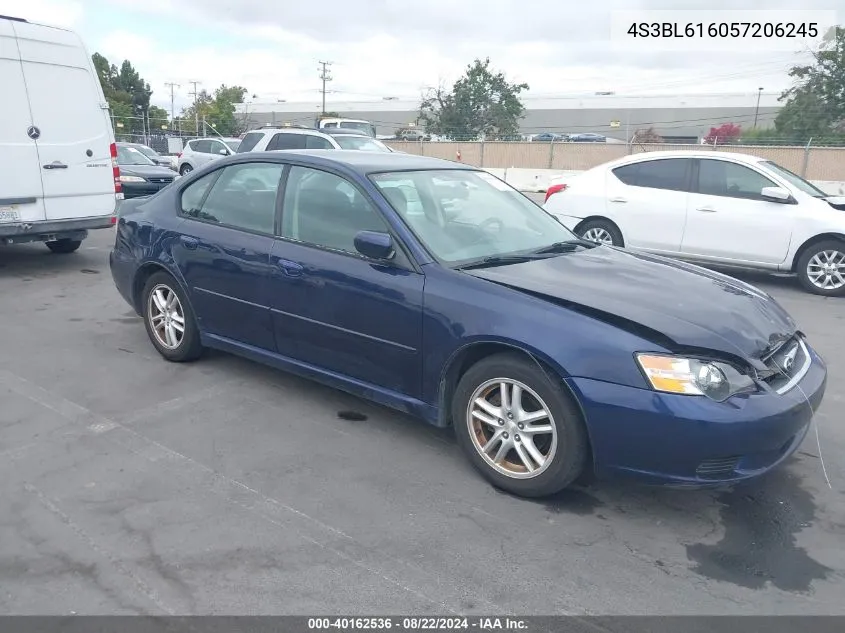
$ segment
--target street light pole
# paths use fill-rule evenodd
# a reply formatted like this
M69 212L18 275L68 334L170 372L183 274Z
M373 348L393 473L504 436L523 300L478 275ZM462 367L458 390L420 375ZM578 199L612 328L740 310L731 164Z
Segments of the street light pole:
M756 130L758 117L760 100L761 94L764 88L759 86L757 100L755 110L754 123L753 128Z

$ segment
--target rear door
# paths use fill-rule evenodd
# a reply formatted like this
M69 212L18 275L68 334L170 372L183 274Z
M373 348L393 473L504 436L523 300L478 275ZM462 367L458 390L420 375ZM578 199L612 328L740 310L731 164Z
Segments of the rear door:
M46 219L53 220L107 216L114 213L116 204L110 150L110 146L114 141L106 103L87 51L78 36L70 31L26 23L14 23L38 150ZM4 89L4 101L9 91Z
M646 250L676 253L680 251L685 228L693 161L686 158L667 158L635 162L612 169L607 178L607 215L616 222L622 232L626 246Z
M0 100L0 158L4 167L5 176L0 181L0 224L43 221L45 217L40 167L36 143L27 134L32 122L25 83L12 22L0 18L0 85L2 89Z
M267 151L283 150L306 149L306 135L293 133L280 132L274 135L268 144Z

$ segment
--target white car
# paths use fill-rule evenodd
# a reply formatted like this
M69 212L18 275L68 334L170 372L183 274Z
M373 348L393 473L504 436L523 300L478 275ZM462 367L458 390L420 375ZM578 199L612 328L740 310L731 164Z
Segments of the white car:
M582 238L697 262L797 273L804 288L817 294L831 296L845 295L845 198L833 198L799 176L770 161L748 155L707 151L679 151L642 153L597 166L551 188L543 207Z
M242 140L234 138L204 138L202 139L195 139L187 142L183 150L177 157L177 165L179 174L183 176L213 161L236 153Z
M269 127L250 131L244 137L239 148L238 152L313 149L324 149L374 151L391 152L390 148L383 143L365 134L346 131L342 132L338 131L327 133L311 128L303 128L285 127L279 128Z

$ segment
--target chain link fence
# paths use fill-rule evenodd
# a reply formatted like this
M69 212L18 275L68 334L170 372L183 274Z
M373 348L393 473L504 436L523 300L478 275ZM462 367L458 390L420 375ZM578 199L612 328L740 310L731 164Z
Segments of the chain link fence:
M636 143L628 144L560 142L516 142L488 141L471 142L390 141L386 144L399 151L461 162L477 167L570 170L586 170L611 160L638 153L671 150L728 152L748 154L772 161L810 180L831 181L845 181L845 147L789 146L757 145L644 144Z

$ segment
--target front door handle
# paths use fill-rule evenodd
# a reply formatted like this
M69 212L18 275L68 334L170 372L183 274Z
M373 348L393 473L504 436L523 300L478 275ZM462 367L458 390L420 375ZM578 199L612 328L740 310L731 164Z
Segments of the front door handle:
M51 163L43 165L43 169L67 169L68 167L67 165L59 161L54 161Z
M186 249L191 250L195 250L198 245L198 240L194 238L188 236L182 235L179 239Z
M615 197L610 199L610 202L619 203L627 203L627 199L622 197Z
M301 276L303 271L303 267L299 264L295 262L282 259L277 260L277 266L282 270L285 275L292 277L297 277Z
M714 208L709 206L703 206L705 207L700 207L696 209L697 211L701 212L710 213L714 213L718 211Z

